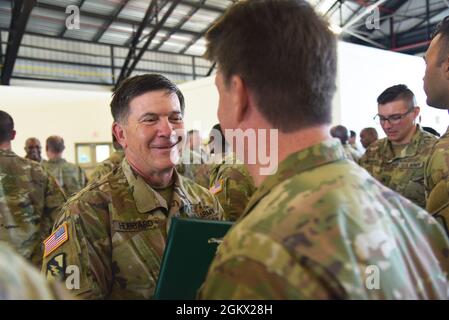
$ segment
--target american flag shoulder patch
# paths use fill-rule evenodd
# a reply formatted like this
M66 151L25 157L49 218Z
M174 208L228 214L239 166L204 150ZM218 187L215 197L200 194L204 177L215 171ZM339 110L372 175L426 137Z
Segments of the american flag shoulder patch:
M65 221L58 229L51 234L48 238L44 240L44 258L48 256L48 255L59 247L68 240L68 229L67 224Z
M214 186L212 186L209 190L213 195L217 194L223 190L223 181L224 183L223 179L220 179L220 180L216 182Z

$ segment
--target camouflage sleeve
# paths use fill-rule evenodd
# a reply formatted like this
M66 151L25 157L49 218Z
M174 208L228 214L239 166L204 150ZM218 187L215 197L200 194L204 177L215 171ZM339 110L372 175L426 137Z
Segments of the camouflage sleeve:
M438 142L433 152L426 162L425 169L425 187L427 198L430 196L430 193L440 181L448 179L449 173L449 150L442 148L438 148Z
M224 212L224 220L234 221L238 219L248 204L250 198L255 191L255 186L251 177L245 174L238 168L231 166L223 170L223 172L217 177L215 185L210 185L211 191L216 196L223 208Z
M44 235L45 237L49 235L52 229L52 227L57 219L61 209L67 199L61 187L59 186L54 177L48 174L47 185L45 191L45 197L44 218L43 225L45 230Z
M338 289L338 283L330 276L324 272L320 272L318 267L313 267L311 263L307 263L307 258L303 256L304 264L298 263L295 258L280 245L260 234L240 233L238 241L234 238L229 241L225 240L219 248L216 256L209 270L207 277L198 294L199 299L216 299L229 300L240 299L244 300L251 299L328 299L336 296L334 292ZM257 246L251 247L254 242Z
M79 179L81 187L83 188L88 185L88 180L85 172L81 167L77 167L79 168Z
M76 195L63 209L60 218L53 229L53 233L44 242L44 257L42 271L48 279L58 279L66 283L67 288L76 296L86 299L98 299L107 298L112 282L111 243L107 207L96 204L94 200L85 202Z
M21 257L16 254L13 250L4 244L0 244L0 300L29 300L70 299L74 298L57 282L48 282L30 265Z
M426 203L426 210L433 215L436 220L439 221L445 230L446 233L449 237L449 181L445 179L438 182L435 187L431 191Z
M90 181L94 181L97 180L111 171L112 171L113 168L105 163L102 163L98 165L93 172L90 177Z

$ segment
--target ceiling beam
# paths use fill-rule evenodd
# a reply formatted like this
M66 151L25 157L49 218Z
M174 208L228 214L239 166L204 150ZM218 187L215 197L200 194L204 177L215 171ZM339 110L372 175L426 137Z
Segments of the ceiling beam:
M159 21L157 26L153 29L148 38L131 65L126 71L125 76L125 78L130 76L132 72L138 63L149 46L157 33L176 7L180 2L180 0L176 0L171 3L171 4L169 8L160 21ZM120 79L116 82L119 84L122 79Z
M128 66L131 60L134 55L141 36L144 29L151 20L156 17L158 12L157 7L157 0L153 0L148 7L145 15L136 33L132 39L131 46L128 52L127 56L121 69L120 74L117 81L117 84L127 77L126 73L127 73Z
M36 7L49 10L61 12L65 12L65 7L60 6L52 4L37 2ZM100 20L109 20L110 18L109 16L101 14L86 11L82 11L82 16ZM141 21L132 20L130 19L117 17L114 22L125 24L133 26L140 25ZM197 36L198 32L187 30L180 30L179 32L190 35ZM161 30L170 32L173 28L166 27L162 27ZM153 28L157 25L155 24L148 24L148 27Z
M99 30L93 38L92 41L97 42L109 28L113 22L117 19L118 16L127 4L128 4L129 0L123 0L123 2L121 3L113 14L103 27Z
M11 19L10 30L8 34L8 43L5 56L4 63L2 70L1 79L1 84L5 85L9 85L11 77L17 57L21 41L25 32L26 26L32 10L36 2L35 0L18 0L13 2L12 14Z
M157 46L154 47L154 51L160 49L165 42L175 33L181 30L182 26L188 21L189 21L192 16L201 8L199 6L191 9L178 23L173 29L173 30L168 33L160 42ZM203 5L206 0L202 0L198 3Z

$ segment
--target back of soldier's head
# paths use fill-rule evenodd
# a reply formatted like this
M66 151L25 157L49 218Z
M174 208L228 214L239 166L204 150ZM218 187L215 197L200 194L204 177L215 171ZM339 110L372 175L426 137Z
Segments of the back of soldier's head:
M206 34L207 44L206 58L217 63L219 71L223 74L226 86L232 75L240 76L253 95L259 111L272 126L284 132L290 132L300 129L330 123L332 98L335 91L336 61L336 38L328 27L328 23L316 14L313 8L306 1L292 0L279 1L273 0L262 0L258 1L240 1L233 5L211 28Z
M360 136L367 136L371 137L376 140L378 139L378 134L376 129L372 127L368 127L361 130L363 131L360 132Z
M14 122L11 116L7 113L1 110L0 111L0 143L8 142L12 140L14 136Z
M56 153L61 153L64 151L65 147L63 138L59 136L54 135L47 138L46 143L46 149L49 151Z
M377 101L378 105L384 105L391 102L400 100L404 100L408 103L409 109L417 105L414 93L404 84L400 84L396 85L390 87L386 89L378 96Z
M129 112L129 103L135 98L149 92L164 90L169 94L175 93L177 95L180 105L181 112L184 113L185 105L184 98L180 90L175 84L165 77L159 74L143 74L145 75L140 75L129 78L123 81L113 93L113 97L110 104L111 112L115 122L126 122Z
M341 125L338 125L331 128L330 133L332 137L340 139L340 140L342 144L346 144L348 140L349 136L348 137L348 132L347 128Z
M215 124L212 128L210 133L209 136L209 144L213 143L212 151L217 154L218 153L223 153L227 151L228 145L226 141L225 137L220 124Z

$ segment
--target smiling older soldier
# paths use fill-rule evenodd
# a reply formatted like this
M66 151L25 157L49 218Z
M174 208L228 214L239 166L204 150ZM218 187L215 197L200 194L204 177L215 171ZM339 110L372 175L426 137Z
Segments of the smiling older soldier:
M125 160L110 173L83 190L66 204L52 234L44 243L45 248L43 270L48 278L65 278L71 265L79 267L80 281L79 288L74 287L74 294L86 298L127 299L140 299L151 298L155 287L171 218L175 216L214 219L221 217L222 210L218 202L209 191L176 173L172 159L179 158L180 141L184 138L183 124L184 102L182 94L174 84L161 75L142 75L125 80L114 93L111 108L114 119L113 132L125 152Z

